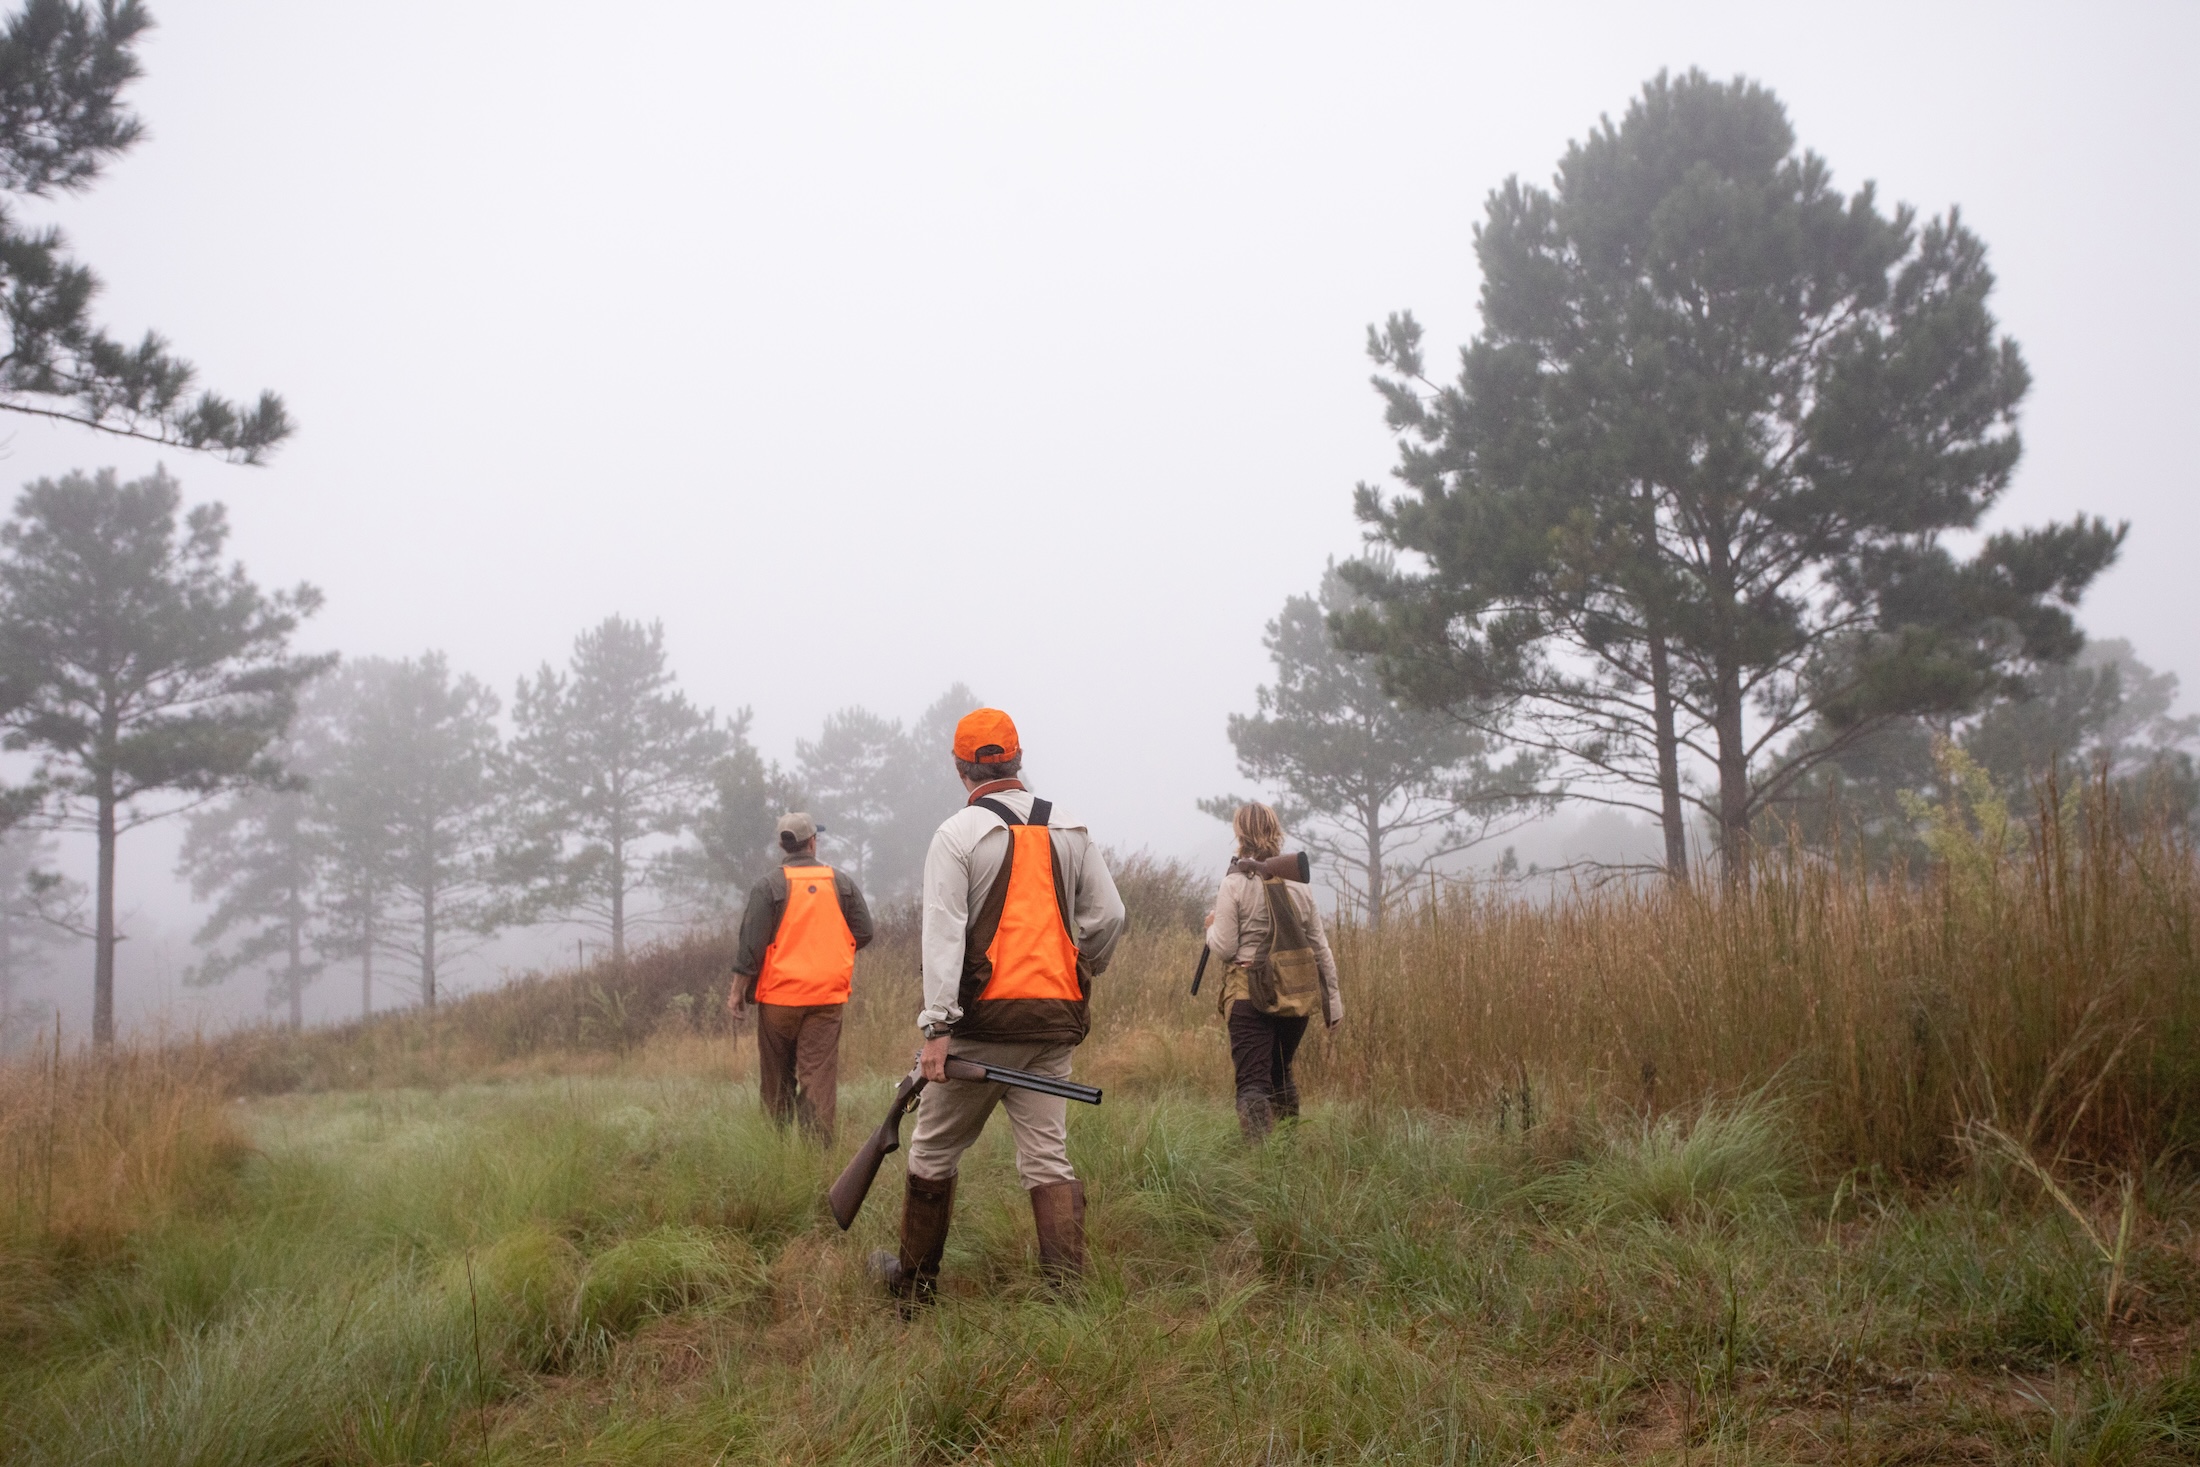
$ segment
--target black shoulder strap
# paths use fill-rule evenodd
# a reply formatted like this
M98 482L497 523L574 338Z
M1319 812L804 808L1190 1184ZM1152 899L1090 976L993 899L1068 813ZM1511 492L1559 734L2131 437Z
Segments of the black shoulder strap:
M972 805L984 807L997 815L1006 824L1012 827L1025 823L1009 807L989 796L985 796L972 801ZM1039 814L1039 807L1035 805L1034 814ZM1036 820L1031 823L1043 823L1043 820Z
M1044 799L1035 799L1029 816L1026 823L1033 826L1045 826L1049 824L1051 812L1051 802Z

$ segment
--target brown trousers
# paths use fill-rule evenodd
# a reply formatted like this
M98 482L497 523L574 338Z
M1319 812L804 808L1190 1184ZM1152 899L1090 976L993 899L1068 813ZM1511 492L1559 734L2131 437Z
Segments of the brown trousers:
M1275 1118L1296 1117L1300 1109L1299 1093L1291 1066L1308 1027L1309 1018L1266 1015L1242 998L1231 1005L1226 1024L1235 1075L1235 1089L1242 1108L1246 1101L1265 1097Z
M836 1127L838 1050L844 1004L795 1006L760 1003L756 1005L761 1099L766 1112L782 1126L799 1119L806 1132L822 1141L832 1141Z

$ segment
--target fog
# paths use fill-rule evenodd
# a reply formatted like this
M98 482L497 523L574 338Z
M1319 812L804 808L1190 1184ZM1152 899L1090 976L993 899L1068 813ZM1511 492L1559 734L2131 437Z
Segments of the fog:
M2200 689L2187 579L2200 546L2200 503L2181 429L2200 384L2189 78L2200 22L2192 6L1025 7L607 6L165 0L133 99L152 135L88 194L41 206L106 281L101 317L120 336L158 329L223 393L282 392L300 428L264 468L244 468L20 418L5 421L7 486L77 467L170 468L194 500L228 504L237 555L264 586L311 581L328 595L304 646L397 657L435 648L503 693L607 614L662 621L685 690L722 711L752 706L757 745L784 761L829 711L854 703L909 720L958 679L1019 720L1034 783L1110 845L1218 860L1227 842L1194 799L1241 787L1223 725L1266 675L1262 625L1359 543L1349 492L1393 460L1362 346L1367 323L1415 309L1445 376L1476 323L1471 234L1487 192L1510 174L1546 181L1563 149L1662 68L1746 74L1773 88L1839 183L1934 212L1956 204L1993 251L1999 316L2033 367L2024 462L1997 523L2101 513L2135 530L2081 619ZM198 1001L175 984L193 914L172 877L173 831L126 839L119 996L125 1023ZM572 948L570 933L533 932L486 951L460 985ZM1572 817L1517 843L1554 859L1581 836ZM239 978L208 1014L258 1014L258 985ZM348 1012L357 986L331 975L312 1012ZM90 961L55 992L81 1005Z

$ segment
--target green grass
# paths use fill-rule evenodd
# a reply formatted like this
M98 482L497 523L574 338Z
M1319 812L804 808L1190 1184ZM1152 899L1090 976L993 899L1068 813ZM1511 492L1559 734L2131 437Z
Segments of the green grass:
M1056 1303L1037 1285L1026 1209L999 1126L967 1160L940 1307L907 1324L873 1298L861 1259L890 1241L900 1184L893 1162L853 1234L843 1237L822 1214L822 1186L839 1163L762 1122L751 1089L693 1077L605 1076L260 1100L241 1107L254 1145L225 1187L103 1249L16 1253L0 1283L0 1457L19 1463L1511 1462L1533 1460L2200 1462L2199 1284L2191 1197L2153 1197L2116 1319L2103 1319L2104 1264L2076 1224L2009 1175L1988 1171L1929 1194L1848 1176L1827 1187L1799 1163L1792 1121L1768 1104L1659 1117L1579 1115L1533 1127L1322 1105L1259 1154L1241 1149L1227 1105L1196 1096L1118 1096L1073 1118L1073 1152L1090 1189L1095 1272L1081 1298ZM884 1081L848 1086L842 1112L860 1120L884 1103Z

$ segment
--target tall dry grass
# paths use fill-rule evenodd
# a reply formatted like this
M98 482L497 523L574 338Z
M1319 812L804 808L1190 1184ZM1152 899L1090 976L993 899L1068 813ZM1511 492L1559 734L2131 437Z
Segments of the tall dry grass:
M229 1109L230 1075L207 1046L197 1043L128 1045L103 1055L66 1048L56 1041L0 1069L0 1255L13 1246L58 1240L75 1247L94 1249L187 1206L220 1186L247 1144Z
M1878 873L1794 847L1767 852L1746 888L1613 884L1546 896L1496 884L1442 890L1378 929L1347 919L1332 926L1349 1015L1339 1031L1308 1037L1303 1070L1310 1093L1374 1105L1531 1121L1621 1108L1657 1112L1765 1091L1793 1113L1820 1166L1925 1178L1957 1162L1964 1127L1989 1122L2049 1162L2137 1169L2185 1156L2200 1135L2200 968L2193 937L2200 896L2192 846L2180 830L2123 819L2099 790L2066 806L2051 799L2028 848L1922 876ZM700 931L613 966L532 978L442 1008L293 1037L271 1030L225 1040L216 1057L248 1091L440 1084L485 1075L662 1069L740 1080L752 1073L751 1043L731 1033L724 1014L731 936ZM1227 1090L1227 1063L1211 993L1188 997L1206 883L1185 867L1137 858L1123 864L1134 924L1093 996L1094 1032L1078 1063L1092 1079L1133 1092ZM919 997L917 936L902 923L861 955L843 1046L844 1074L900 1070L913 1054Z
M1824 1162L1923 1175L1949 1164L1966 1125L1991 1122L2049 1157L2125 1167L2158 1162L2200 1139L2200 968L2192 941L2200 893L2191 845L2166 824L2136 830L2098 799L2077 810L2051 807L2027 850L1991 863L1977 880L1876 874L1790 847L1763 859L1746 889L1676 891L1663 886L1610 886L1539 904L1484 889L1445 893L1381 933L1348 925L1336 936L1355 1011L1344 1031L1309 1057L1313 1084L1380 1103L1456 1110L1527 1103L1623 1103L1650 1109L1769 1089L1792 1107Z

